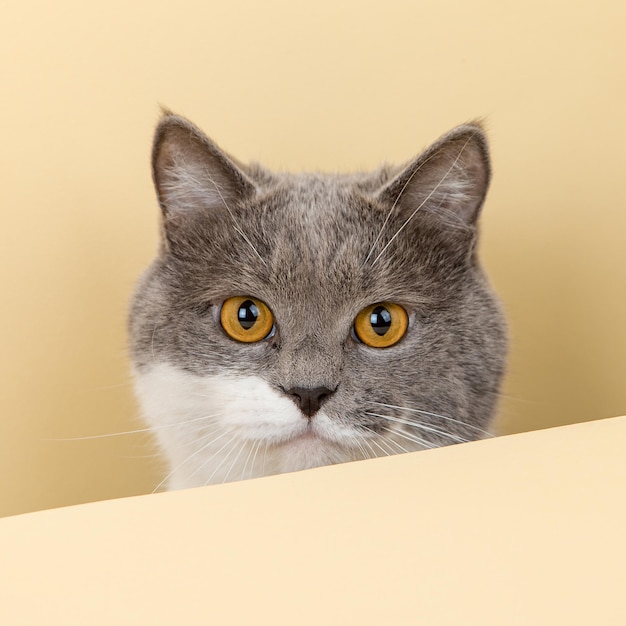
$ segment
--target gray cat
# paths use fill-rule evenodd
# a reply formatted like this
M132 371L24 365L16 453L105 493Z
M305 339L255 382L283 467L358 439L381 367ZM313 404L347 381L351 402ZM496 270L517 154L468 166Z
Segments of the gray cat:
M153 149L153 176L163 216L160 253L139 283L131 308L130 331L137 394L144 414L168 460L170 471L161 483L173 489L249 478L463 442L487 436L504 370L506 339L504 318L477 260L477 222L491 176L485 135L477 123L457 127L403 168L383 167L373 173L344 175L272 173L257 165L244 165L231 158L186 119L166 112L157 129Z

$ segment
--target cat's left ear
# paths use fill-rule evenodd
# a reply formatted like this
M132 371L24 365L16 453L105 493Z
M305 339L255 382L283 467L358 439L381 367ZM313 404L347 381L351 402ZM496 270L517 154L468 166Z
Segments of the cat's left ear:
M478 122L457 127L442 137L382 188L377 195L378 199L386 204L394 207L402 217L411 218L415 211L429 212L439 215L448 222L471 227L476 223L487 192L490 179L490 168L488 148L485 134Z

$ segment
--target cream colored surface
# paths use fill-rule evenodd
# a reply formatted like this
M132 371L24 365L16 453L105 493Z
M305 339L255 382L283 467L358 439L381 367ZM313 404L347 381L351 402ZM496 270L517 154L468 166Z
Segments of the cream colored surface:
M0 624L119 625L127 624L334 625L540 626L577 625L623 626L626 621L625 573L626 545L625 459L626 421L623 417L401 456L207 488L79 506L0 520Z
M529 2L451 0L443 3L338 1L295 2L155 1L89 3L63 0L6 4L0 22L0 74L2 78L0 256L0 333L0 515L150 491L163 476L153 448L142 435L75 441L54 440L131 430L140 427L130 390L125 345L125 308L134 280L153 255L157 239L157 214L148 165L151 136L160 102L188 116L242 160L256 159L278 168L357 169L409 158L456 123L486 115L492 143L495 177L484 215L483 258L510 315L512 342L510 369L499 426L504 433L623 413L626 408L626 278L624 148L626 138L625 5L621 0Z

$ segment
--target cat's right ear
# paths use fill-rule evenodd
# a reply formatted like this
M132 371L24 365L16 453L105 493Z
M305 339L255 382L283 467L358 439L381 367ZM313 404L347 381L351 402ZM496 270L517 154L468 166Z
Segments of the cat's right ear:
M152 168L155 187L163 215L166 234L199 212L226 212L242 200L255 192L255 185L234 161L193 124L184 118L166 111L156 130L152 155Z

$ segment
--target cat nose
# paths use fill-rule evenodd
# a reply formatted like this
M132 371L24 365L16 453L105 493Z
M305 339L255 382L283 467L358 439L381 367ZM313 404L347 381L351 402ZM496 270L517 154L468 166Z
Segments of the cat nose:
M310 418L319 410L323 402L335 392L335 390L324 387L309 388L299 387L295 387L285 391L296 403L304 414Z

